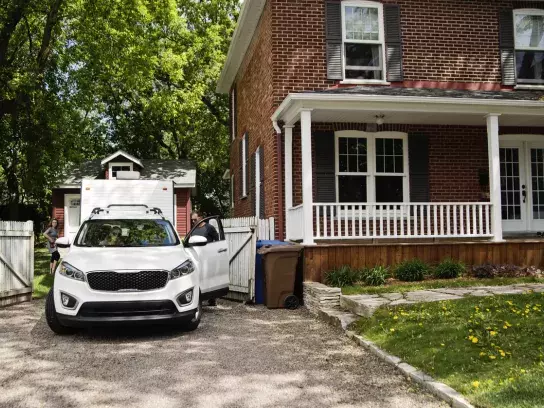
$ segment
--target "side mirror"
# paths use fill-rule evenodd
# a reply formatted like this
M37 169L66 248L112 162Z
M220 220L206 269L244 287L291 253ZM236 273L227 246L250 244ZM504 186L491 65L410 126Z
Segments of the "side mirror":
M207 238L197 235L193 235L189 238L188 242L188 246L204 246L208 243Z
M56 245L62 248L65 248L70 246L71 245L71 241L69 237L65 236L66 237L61 237L59 238L55 241Z

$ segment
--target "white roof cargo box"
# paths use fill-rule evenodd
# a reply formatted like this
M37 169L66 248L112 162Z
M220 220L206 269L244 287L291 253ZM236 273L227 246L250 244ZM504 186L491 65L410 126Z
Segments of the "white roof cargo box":
M81 213L82 219L87 219L90 215L93 209L97 207L105 208L112 204L129 204L136 205L141 204L146 205L150 208L156 207L161 209L164 217L174 224L174 183L170 181L140 180L82 180L81 193Z

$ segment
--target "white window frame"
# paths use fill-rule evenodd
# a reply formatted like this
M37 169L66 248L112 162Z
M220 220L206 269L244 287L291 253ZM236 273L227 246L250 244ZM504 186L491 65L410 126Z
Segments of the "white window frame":
M231 102L231 128L232 140L233 142L236 138L236 89L234 86L232 89L231 99L230 104Z
M109 168L109 179L116 180L117 178L118 177L113 177L113 173L112 173L114 165L115 166L121 166L125 167L126 166L130 166L130 171L132 171L134 170L133 163L131 162L111 162L108 164Z
M248 148L247 143L247 138L245 133L242 139L242 198L246 198L248 193L248 187L247 182L248 184L247 175L247 166L248 164L246 158L246 152Z
M409 169L408 144L408 134L401 132L375 132L353 131L350 130L346 131L335 131L335 173L336 195L336 202L339 203L339 176L367 176L367 204L376 204L375 191L375 180L376 176L390 176L403 177L403 202L394 204L408 204L410 200ZM367 172L339 172L339 138L367 138ZM378 173L376 170L376 139L403 139L403 173ZM345 205L356 204L362 204L360 203L340 203ZM379 204L392 204L394 203L376 203Z
M260 178L260 161L261 147L259 146L256 151L255 154L255 216L259 217L260 213L260 191L261 187Z
M230 188L231 198L230 196L231 204L231 208L234 208L235 204L235 182L235 177L233 173L230 178L230 184L231 182Z
M527 8L525 9L517 9L513 10L513 16L514 48L514 61L515 67L516 83L531 85L544 85L544 80L530 79L518 79L517 60L517 51L539 51L544 52L544 47L517 47L516 19L517 15L533 15L544 16L544 10L540 9L533 9Z
M386 55L384 23L383 4L381 3L370 1L342 1L341 6L342 43L342 73L344 80L340 83L351 84L389 84L386 79L387 72L386 67ZM347 79L345 74L346 70L345 45L347 43L351 43L372 44L381 45L382 49L381 57L382 63L382 79L380 80L375 79L371 80L357 79ZM379 30L379 40L358 40L346 39L345 12L345 7L361 7L378 8Z

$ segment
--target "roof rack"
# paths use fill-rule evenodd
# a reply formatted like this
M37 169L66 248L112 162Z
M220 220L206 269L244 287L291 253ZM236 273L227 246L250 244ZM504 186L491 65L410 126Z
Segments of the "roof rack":
M117 207L124 208L135 207L145 209L145 213L148 214L152 213L160 216L164 220L166 219L163 214L162 210L157 207L150 208L144 204L109 204L106 208L96 207L92 210L91 214L88 219L92 219L94 215L99 215L100 213L104 213L109 214L111 210Z

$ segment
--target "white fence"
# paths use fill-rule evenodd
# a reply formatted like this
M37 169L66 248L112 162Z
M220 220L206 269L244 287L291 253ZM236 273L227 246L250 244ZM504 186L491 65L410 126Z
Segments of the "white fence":
M314 239L354 239L377 238L453 238L476 237L491 237L491 203L416 203L404 204L394 203L372 204L349 203L313 204L314 234ZM294 225L298 225L298 220Z
M33 222L14 222L9 221L5 222L0 222L0 307L21 301L30 300L32 295L32 284L34 276L34 241Z
M275 226L273 218L265 219L260 219L257 217L244 217L242 218L231 218L222 220L223 227L229 248L229 298L239 300L250 300L254 299L255 277L256 240L270 240L274 239L274 230Z

